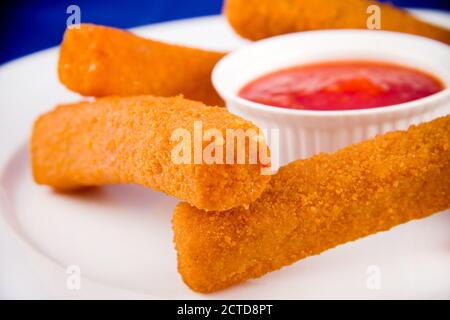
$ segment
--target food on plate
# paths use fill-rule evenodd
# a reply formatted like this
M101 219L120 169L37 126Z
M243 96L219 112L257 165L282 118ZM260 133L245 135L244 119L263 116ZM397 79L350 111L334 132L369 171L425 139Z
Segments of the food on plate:
M270 164L270 157L264 158L259 153L251 159L250 139L258 140L259 150L267 149L258 128L250 122L231 114L225 108L205 106L201 103L179 97L161 98L150 96L109 97L96 100L60 106L36 119L31 138L31 151L32 169L35 181L62 190L78 189L87 186L124 183L139 184L184 200L197 207L207 210L224 210L253 202L263 191L270 177L265 171ZM241 130L250 134L240 139L229 139L226 133ZM243 154L245 159L238 161Z
M239 35L252 40L257 40L277 35L294 32L311 30L332 29L368 29L367 25L378 12L369 6L377 5L380 10L379 22L381 30L387 30L408 33L426 37L450 44L450 30L422 21L411 14L390 4L364 0L298 0L226 0L224 11L230 24Z
M239 92L239 96L251 101L267 105L292 109L313 110L340 110L367 109L399 104L423 98L443 90L444 86L440 80L433 76L419 70L386 62L368 61L349 61L323 62L292 67L276 71L262 76L245 85Z
M60 81L68 88L85 96L101 97L111 95L119 95L123 96L145 94L168 97L181 94L190 99L201 101L209 105L223 106L223 102L213 87L210 79L211 71L215 65L226 53L208 51L160 42L142 38L125 31L109 27L87 24L81 24L79 28L70 28L66 31L60 50L58 70Z
M178 269L185 283L195 291L207 293L222 289L291 264L303 258L320 253L341 244L385 230L414 219L422 218L450 207L450 115L427 123L411 127L406 131L392 132L358 144L349 146L335 153L318 155L306 160L295 161L283 167L272 178L263 194L248 208L236 208L229 211L207 213L182 202L176 207L173 218L174 239L178 255Z

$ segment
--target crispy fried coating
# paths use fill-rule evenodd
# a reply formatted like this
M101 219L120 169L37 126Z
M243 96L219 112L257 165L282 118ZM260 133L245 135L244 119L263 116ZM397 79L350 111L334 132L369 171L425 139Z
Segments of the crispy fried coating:
M209 105L223 106L223 102L213 87L210 77L214 65L225 55L224 53L208 51L154 41L142 38L125 31L109 27L86 24L81 24L79 29L73 28L67 29L60 50L58 70L60 81L68 88L85 96L101 97L111 95L118 95L122 96L146 94L168 97L181 94L190 99L201 101Z
M225 108L205 106L201 103L184 99L182 97L160 98L149 96L137 96L135 97L114 97L102 98L92 102L84 102L59 106L52 111L39 117L34 124L31 140L31 154L33 175L36 183L49 185L60 190L69 190L89 186L126 183L142 185L182 199L199 208L207 210L223 210L242 205L247 205L256 199L263 191L270 177L261 173L261 169L271 164L261 162L259 157L252 163L247 159L244 164L226 164L226 150L222 164L217 162L209 164L203 159L195 162L195 143L200 143L200 154L207 146L217 142L215 138L203 141L201 134L199 142L195 142L195 123L200 120L204 132L210 129L216 129L225 136L226 129L259 130L252 123L229 113ZM173 161L175 155L189 155L189 158ZM175 147L187 145L185 153ZM177 129L189 135L174 135ZM237 141L234 145L235 153L239 145ZM260 141L260 147L266 147L265 143ZM244 151L248 153L248 146Z
M230 24L239 35L252 40L257 40L277 35L294 32L311 30L332 29L367 29L367 19L371 16L372 12L368 14L367 10L370 5L378 5L381 10L381 30L387 30L408 33L426 37L450 44L450 30L433 25L420 20L407 12L387 3L382 4L376 1L358 0L251 0L227 0L224 7L224 11Z
M178 269L185 283L195 291L209 293L257 277L291 264L303 258L320 253L341 244L385 230L414 219L422 218L450 207L450 115L431 122L412 127L406 132L393 132L346 148L332 154L321 154L309 159L296 161L283 167L272 178L262 196L247 209L237 208L229 211L205 213L185 203L178 204L173 217L174 239L178 255Z

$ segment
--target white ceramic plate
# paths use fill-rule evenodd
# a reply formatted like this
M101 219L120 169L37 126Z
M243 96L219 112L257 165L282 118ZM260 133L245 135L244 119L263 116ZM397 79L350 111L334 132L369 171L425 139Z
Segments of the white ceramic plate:
M420 221L414 221L385 232L345 245L310 258L256 280L210 295L199 295L188 289L181 280L176 269L176 255L172 244L171 213L178 200L137 186L114 186L101 188L70 196L56 194L46 187L38 186L32 181L26 143L33 121L37 115L52 108L55 104L80 99L57 82L56 70L57 49L49 49L4 65L0 69L0 272L0 298L146 298L169 299L187 298L260 299L349 298L450 298L450 214L441 213ZM135 30L141 35L173 42L214 49L230 50L245 43L234 35L221 17L208 17L143 27ZM70 290L66 284L75 278L66 272L70 265L79 266L81 273L81 286L79 290ZM449 15L437 12L418 12L429 20L449 24ZM379 276L379 286L372 280Z

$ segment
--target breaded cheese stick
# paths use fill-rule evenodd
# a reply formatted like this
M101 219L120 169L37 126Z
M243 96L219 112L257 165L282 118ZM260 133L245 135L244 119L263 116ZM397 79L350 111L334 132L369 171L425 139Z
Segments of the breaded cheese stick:
M310 30L333 29L367 29L367 21L371 14L366 13L369 5L378 5L381 10L381 30L387 30L408 33L426 37L450 44L450 30L424 22L407 12L387 3L382 4L376 1L358 0L285 0L227 0L224 7L224 11L230 24L239 35L252 40L256 40L287 33Z
M174 45L142 38L125 31L109 27L87 24L81 24L79 29L75 28L67 28L60 50L58 70L60 81L68 88L85 96L101 97L111 95L119 95L124 96L146 94L168 97L181 94L190 99L201 101L209 105L223 106L223 102L213 87L210 78L213 67L226 53L215 52Z
M187 100L181 97L163 98L148 96L114 97L102 98L93 102L85 102L59 106L52 111L39 117L34 125L31 140L31 155L33 175L36 183L48 185L60 190L69 190L89 186L126 183L143 185L182 199L197 207L207 210L223 210L242 205L247 205L256 199L263 191L270 177L261 173L261 169L270 164L259 156L252 162L247 160L228 165L225 158L228 154L224 151L223 160L202 158L207 146L217 143L225 148L226 144L214 137L208 140L202 137L210 128L222 133L226 130L248 129L259 130L252 123L230 113L224 108L206 106L198 102ZM231 145L236 153L239 145L237 139L235 144ZM266 147L264 141L259 141L260 148ZM248 153L248 146L244 151Z
M450 115L431 122L412 127L406 132L393 132L346 148L332 154L321 154L309 159L296 161L283 167L272 178L262 196L247 209L241 208L223 212L211 212L207 214L185 203L180 204L176 207L173 219L174 239L178 256L178 269L185 283L195 291L209 293L257 277L291 264L303 258L320 253L341 244L385 230L414 219L422 218L450 207Z

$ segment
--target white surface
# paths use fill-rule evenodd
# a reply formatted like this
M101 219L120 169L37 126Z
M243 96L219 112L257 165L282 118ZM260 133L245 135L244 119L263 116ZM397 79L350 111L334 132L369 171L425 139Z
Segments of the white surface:
M392 32L365 30L321 30L323 31L300 32L265 39L243 47L226 56L214 68L212 78L214 86L225 101L229 111L252 121L261 129L278 129L279 139L267 139L271 150L272 159L278 157L276 164L284 165L298 159L303 159L322 152L332 152L351 144L356 143L393 130L406 130L410 125L431 120L450 113L450 46L442 43L421 37ZM394 106L360 110L328 111L300 110L272 107L247 100L238 96L240 89L253 80L271 72L297 65L338 60L369 60L384 61L419 69L436 76L444 82L446 89L430 96Z
M33 120L39 114L59 103L79 99L76 95L65 90L57 81L56 70L57 50L50 49L0 67L0 138L0 298L228 298L233 299L288 298L450 298L450 240L449 235L450 217L447 211L423 220L411 222L386 233L378 234L328 251L318 256L309 258L259 279L210 295L195 294L183 284L176 270L176 258L172 243L171 212L177 201L161 194L137 186L114 186L91 190L74 196L59 195L44 187L35 185L31 178L25 142L29 135ZM217 49L232 49L242 44L230 31L221 18L201 19L140 28L139 34L165 40ZM66 267L73 264L81 266L81 289L72 291L66 288ZM367 289L367 269L371 264L380 267L381 287L378 291Z

